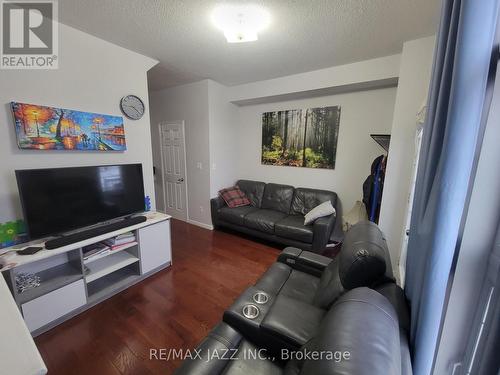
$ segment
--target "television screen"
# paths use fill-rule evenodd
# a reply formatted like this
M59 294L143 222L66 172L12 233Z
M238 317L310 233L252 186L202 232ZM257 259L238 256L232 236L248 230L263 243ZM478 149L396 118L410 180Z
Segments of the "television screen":
M142 169L141 164L130 164L126 165L116 165L24 170L16 170L16 177L28 233L32 239L53 235L144 211L144 191Z

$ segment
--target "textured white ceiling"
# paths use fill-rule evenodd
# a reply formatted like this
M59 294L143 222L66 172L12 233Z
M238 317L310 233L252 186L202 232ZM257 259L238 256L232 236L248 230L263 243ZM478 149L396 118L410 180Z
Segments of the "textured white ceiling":
M431 35L436 32L440 0L270 0L253 2L266 7L272 16L271 25L259 34L259 41L237 44L228 44L220 31L213 26L210 18L211 12L220 1L200 0L61 0L59 18L64 23L124 47L157 59L161 62L148 73L150 86L153 90L206 78L210 78L227 85L232 85L267 79L378 57L399 53L404 41Z

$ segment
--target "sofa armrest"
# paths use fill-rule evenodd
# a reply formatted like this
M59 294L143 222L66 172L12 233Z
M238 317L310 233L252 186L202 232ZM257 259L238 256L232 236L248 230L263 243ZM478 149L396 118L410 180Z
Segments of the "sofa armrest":
M226 204L222 197L218 196L214 198L213 198L210 200L212 208L219 209L225 206Z
M344 239L345 235L345 234L342 228L342 220L340 215L339 217L338 215L339 219L335 221L335 223L334 227L330 236L330 242L337 243L342 243Z
M277 259L277 261L288 265L292 267L293 267L300 255L303 251L300 249L293 247L286 247L279 255Z
M313 222L313 236L312 251L316 253L323 253L329 241L337 219L336 213L332 213L334 214L328 216L319 218Z
M325 268L329 265L332 259L312 252L300 250L300 249L292 247L286 247L278 257L277 261L285 264L294 269L313 275L313 276L320 277Z
M336 210L335 214L336 218L334 227L330 236L330 242L341 243L343 242L344 238L345 235L342 227L343 223L343 209L342 205L340 201L337 201L337 202L336 206L334 206Z
M226 205L225 201L219 196L210 200L211 212L212 225L213 225L215 229L218 225L218 210Z
M321 272L331 263L332 259L328 257L315 253L308 251L303 251L299 258L299 263L306 265L311 268L317 270Z

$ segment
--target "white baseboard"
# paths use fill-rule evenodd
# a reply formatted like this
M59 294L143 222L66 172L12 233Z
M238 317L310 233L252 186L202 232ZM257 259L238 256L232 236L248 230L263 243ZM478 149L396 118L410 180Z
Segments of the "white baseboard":
M194 220L188 219L187 222L194 225L210 230L214 230L214 229L213 225L211 225L199 222Z

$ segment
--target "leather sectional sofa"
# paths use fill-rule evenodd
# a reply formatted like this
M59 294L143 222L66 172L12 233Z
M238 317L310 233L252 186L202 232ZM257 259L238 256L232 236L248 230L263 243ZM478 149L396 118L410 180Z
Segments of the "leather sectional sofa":
M261 374L311 375L315 374L390 375L408 375L412 374L408 343L410 319L404 293L394 282L388 253L384 238L376 225L367 221L356 225L347 233L345 242L339 255L333 260L311 252L292 248L285 249L278 259L256 284L245 291L224 313L223 319L202 342L197 349L198 357L185 361L176 374L208 374L212 375Z
M292 186L247 180L238 180L237 185L249 199L252 205L233 208L229 208L221 197L211 199L211 208L212 222L215 228L224 227L288 246L293 246L301 249L319 253L323 252L334 230L339 230L342 221L336 219L340 216L336 193L330 191L304 188L296 188ZM304 217L311 209L329 200L338 213L317 219L312 225L304 225Z

